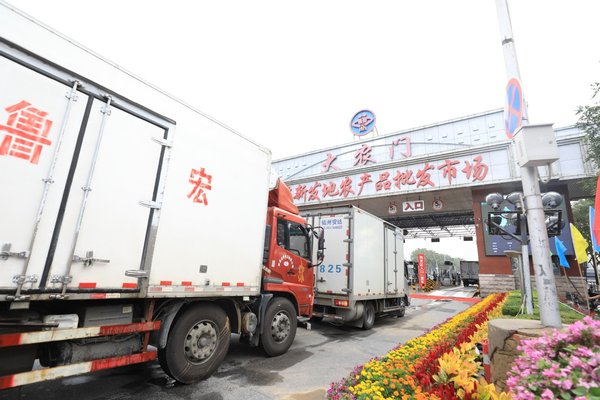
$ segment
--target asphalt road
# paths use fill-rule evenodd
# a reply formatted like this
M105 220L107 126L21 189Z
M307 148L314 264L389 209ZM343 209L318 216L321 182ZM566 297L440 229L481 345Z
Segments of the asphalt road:
M229 353L225 361L211 378L194 385L173 385L168 381L157 363L131 366L11 389L0 393L0 400L116 400L120 399L137 400L269 400L273 399L294 400L323 399L331 382L340 380L349 374L355 366L362 364L374 357L383 355L396 346L422 334L431 328L470 306L469 303L454 301L437 301L414 299L404 318L387 318L379 319L372 330L366 331L356 328L332 325L326 321L312 324L312 330L298 329L296 339L289 352L279 357L268 358L258 349L239 344L237 336L233 336Z

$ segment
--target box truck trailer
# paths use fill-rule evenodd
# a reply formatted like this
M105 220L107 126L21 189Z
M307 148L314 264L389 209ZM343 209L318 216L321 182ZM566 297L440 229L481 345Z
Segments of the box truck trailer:
M475 285L479 284L479 261L460 261L460 273L461 277L464 287L474 284Z
M0 3L0 243L0 389L51 379L158 359L165 372L180 383L192 383L213 373L227 354L232 332L272 356L286 352L294 339L298 318L310 318L313 304L312 238L316 232L300 217L286 185L271 178L270 151L45 26L6 3ZM36 358L45 369L31 371Z
M323 228L326 241L326 253L323 262L314 268L315 276L315 298L313 312L313 317L319 319L325 317L366 329L371 329L377 316L388 315L404 316L405 307L409 305L408 272L404 262L403 241L400 229L385 221L354 206L312 209L301 213L310 224L316 224Z

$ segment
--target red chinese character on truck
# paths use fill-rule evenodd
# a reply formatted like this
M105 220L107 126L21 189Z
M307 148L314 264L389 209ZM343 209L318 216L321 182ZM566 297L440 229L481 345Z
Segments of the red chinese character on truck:
M24 100L16 104L5 108L9 115L6 125L0 125L0 131L7 132L0 143L0 156L11 156L27 160L33 164L38 164L43 146L50 146L52 142L48 138L49 132L52 126L52 121L46 118L48 113L40 110L34 107L28 102Z
M204 168L200 168L199 170L192 169L190 175L189 183L193 184L194 186L191 192L187 195L188 199L193 197L193 202L208 205L206 191L212 190L212 176L207 174L206 173Z

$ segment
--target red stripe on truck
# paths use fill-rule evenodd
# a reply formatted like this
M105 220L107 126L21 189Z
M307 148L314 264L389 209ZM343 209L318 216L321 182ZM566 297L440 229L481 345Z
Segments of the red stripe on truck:
M122 334L137 332L150 331L158 330L160 327L160 321L151 321L153 322L148 322L129 324L120 325L104 326L99 327L99 336L106 336Z
M170 286L172 285L172 281L160 281L160 285L163 286Z
M79 283L79 288L84 289L91 289L96 288L96 283L94 282L83 282Z
M222 282L222 286L227 287L231 286L230 285L230 282Z
M13 387L14 383L14 375L8 375L6 376L0 376L0 390L9 388Z
M9 334L4 334L0 335L0 347L8 347L18 345L21 343L21 334L19 333L11 333Z
M133 364L145 362L155 360L157 355L158 354L154 351L148 352L105 359L92 361L90 372L118 367Z
M236 286L239 287L243 287L246 285L243 283L237 283Z
M182 281L181 284L181 286L192 286L192 282L190 281Z
M122 284L122 288L126 288L135 289L137 288L137 283L130 283L126 282Z

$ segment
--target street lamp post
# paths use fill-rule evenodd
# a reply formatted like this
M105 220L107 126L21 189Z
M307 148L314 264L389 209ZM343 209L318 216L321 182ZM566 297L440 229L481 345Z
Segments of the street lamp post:
M561 327L558 299L549 250L549 241L545 226L545 217L539 187L539 177L536 167L530 166L521 166L520 170L521 174L527 221L530 228L531 249L533 258L541 321L544 326L555 327ZM507 0L496 0L506 71L509 79L517 78L520 82L520 75L514 43ZM523 100L522 121L523 126L528 125L529 121L526 102Z

